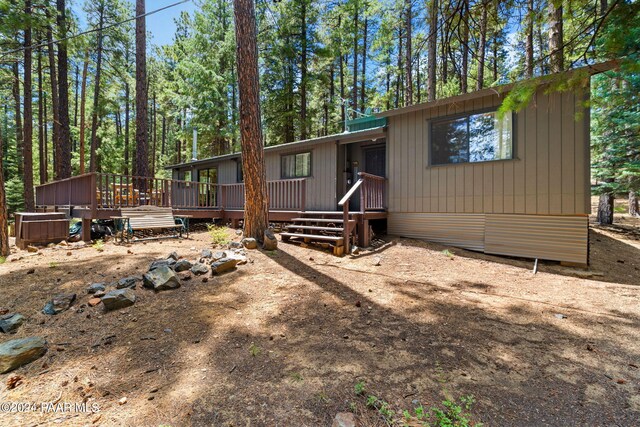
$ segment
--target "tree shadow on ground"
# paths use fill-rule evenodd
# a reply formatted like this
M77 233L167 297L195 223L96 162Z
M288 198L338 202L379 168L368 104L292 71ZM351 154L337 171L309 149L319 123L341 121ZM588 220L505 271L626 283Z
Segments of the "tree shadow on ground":
M369 391L400 408L411 409L418 401L430 405L472 393L478 400L474 418L490 425L631 425L640 415L634 382L640 379L637 368L639 353L633 337L640 325L638 320L573 311L567 319L558 319L539 305L513 298L499 304L468 297L496 291L494 285L478 280L448 287L426 280L415 281L393 278L393 274L370 274L299 260L306 250L284 245L273 255L255 254L256 263L203 283L199 277L189 280L178 290L159 293L138 288L138 300L133 307L104 314L101 309L70 310L40 324L36 314L19 334L45 333L52 347L46 357L15 372L26 377L32 395L21 395L21 389L0 391L0 400L44 399L77 402L86 398L101 404L104 425L196 425L309 426L330 425L335 412L349 410L355 382L365 381ZM95 270L109 277L144 271L151 259L167 254L153 253L140 258L127 271L115 270L119 258L101 259L73 263L76 273ZM36 284L25 291L25 298L42 299L51 292L72 287L69 281L56 281L66 277L67 266L61 265L45 276L49 281L38 294ZM18 288L6 294L14 309L27 304ZM69 423L86 424L94 418L79 415ZM52 422L53 416L43 413L37 421ZM592 339L592 330L608 331ZM117 403L123 396L129 401L121 407ZM377 419L368 412L359 418ZM11 274L26 275L26 268Z
M640 248L611 237L591 228L589 232L590 245L589 252L589 269L566 267L555 261L539 260L538 267L538 272L545 272L567 277L574 277L602 282L640 286ZM532 271L534 267L534 260L530 259L486 254L483 253L421 240L388 236L388 239L396 239L403 245L432 250L438 252L448 250L456 256L472 259L482 260Z

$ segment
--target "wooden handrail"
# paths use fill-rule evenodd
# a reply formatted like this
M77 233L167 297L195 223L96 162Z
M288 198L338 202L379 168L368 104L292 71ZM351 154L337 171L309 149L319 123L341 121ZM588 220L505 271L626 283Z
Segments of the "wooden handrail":
M350 199L360 186L364 183L364 179L359 179L349 190L343 197L337 205L342 206L350 200Z

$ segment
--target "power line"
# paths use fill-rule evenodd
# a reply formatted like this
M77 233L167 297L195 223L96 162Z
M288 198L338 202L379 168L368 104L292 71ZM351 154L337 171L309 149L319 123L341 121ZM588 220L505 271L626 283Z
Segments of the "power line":
M93 33L100 31L107 30L120 25L136 20L136 19L146 17L179 5L193 1L191 0L180 0L180 1L146 13L115 23L101 27L95 28L60 39L53 40L52 43L47 42L43 42L29 46L30 49L35 49L53 44L62 42ZM24 51L27 48L23 46L13 50L1 53L0 59L12 54Z

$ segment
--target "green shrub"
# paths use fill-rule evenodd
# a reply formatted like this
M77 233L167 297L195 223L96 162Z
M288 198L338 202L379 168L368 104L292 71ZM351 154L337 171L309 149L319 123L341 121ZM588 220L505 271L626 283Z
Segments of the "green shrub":
M228 231L227 227L221 226L217 226L214 224L210 224L212 225L208 225L208 230L210 235L212 239L212 243L216 245L224 245L229 243L229 238Z

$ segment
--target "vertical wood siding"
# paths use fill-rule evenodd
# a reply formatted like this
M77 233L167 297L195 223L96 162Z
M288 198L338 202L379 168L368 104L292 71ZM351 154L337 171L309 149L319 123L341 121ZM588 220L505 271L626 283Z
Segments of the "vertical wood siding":
M306 210L337 210L337 204L336 188L337 184L337 149L335 141L319 144L307 147L292 147L287 149L273 150L265 152L265 159L267 180L277 180L281 179L281 155L307 152L311 151L311 170L312 176L307 178L306 197Z
M501 99L497 95L389 117L388 146L389 212L489 213L521 213L541 215L577 215L589 213L589 156L588 111L582 106L586 95L572 92L546 94L540 89L529 106L514 115L514 160L437 166L429 166L429 119L500 106Z

